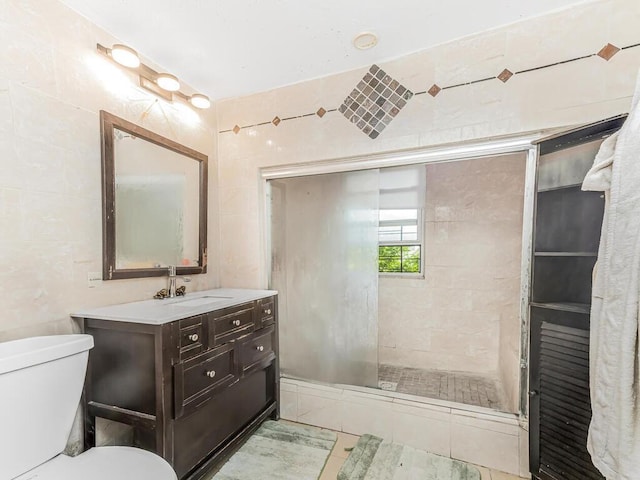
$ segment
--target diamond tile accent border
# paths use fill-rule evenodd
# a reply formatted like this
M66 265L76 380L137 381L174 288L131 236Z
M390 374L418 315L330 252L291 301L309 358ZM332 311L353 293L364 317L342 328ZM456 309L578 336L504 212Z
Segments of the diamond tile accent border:
M605 60L608 61L616 54L621 50L621 49L610 43L607 44L596 54Z
M442 90L443 89L436 84L433 84L427 92L433 97L436 97Z
M504 83L505 83L515 74L509 70L505 68L497 77L498 79Z
M390 76L376 65L373 65L341 105L338 110L354 125L372 139L377 138L380 134L413 96L413 93Z
M426 91L412 92L381 70L377 65L373 65L369 71L339 108L326 109L322 107L316 111L285 118L275 117L271 120L243 126L236 125L232 128L221 130L217 133L230 133L239 134L241 130L270 124L277 127L281 122L312 117L322 118L327 114L339 111L367 135L372 138L377 138L380 133L399 112L413 95L422 95L427 93L434 97L445 90L472 85L497 79L505 83L514 75L521 75L536 71L590 58L596 56L608 61L619 52L635 48L640 48L640 42L620 47L607 43L600 51L586 55L562 60L550 64L535 66L514 72L504 69L498 76L472 80L454 85L446 85L442 86L434 84ZM378 117L380 111L384 112L382 118ZM376 107L379 111L372 114ZM373 86L374 80L379 83ZM382 101L382 106L376 103Z

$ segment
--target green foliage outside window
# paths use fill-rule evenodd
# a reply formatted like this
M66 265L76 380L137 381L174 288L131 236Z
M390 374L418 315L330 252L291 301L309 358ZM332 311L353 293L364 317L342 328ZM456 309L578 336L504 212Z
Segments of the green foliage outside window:
M379 246L379 272L392 273L420 273L420 269L421 263L420 259L421 255L421 245L396 245L394 246Z

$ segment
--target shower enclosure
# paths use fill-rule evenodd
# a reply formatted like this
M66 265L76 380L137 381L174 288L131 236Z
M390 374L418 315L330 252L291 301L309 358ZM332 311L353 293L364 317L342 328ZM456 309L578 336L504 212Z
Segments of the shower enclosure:
M409 165L272 179L268 181L271 255L271 287L280 291L281 370L284 376L315 382L374 388L450 402L468 404L509 412L518 411L520 367L523 219L527 152L419 163L415 160Z

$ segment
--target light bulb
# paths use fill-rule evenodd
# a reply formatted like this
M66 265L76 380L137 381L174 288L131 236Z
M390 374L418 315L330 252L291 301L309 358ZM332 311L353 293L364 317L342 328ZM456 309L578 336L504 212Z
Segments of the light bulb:
M211 104L209 98L205 95L196 93L189 98L189 102L195 107L201 109L206 109L210 108Z
M171 91L171 92L179 90L180 84L177 77L171 74L167 73L162 73L157 76L156 81L157 85L163 89L167 91Z
M140 64L140 60L136 51L131 48L121 44L114 44L111 50L111 57L118 63L126 67L133 68L137 68Z

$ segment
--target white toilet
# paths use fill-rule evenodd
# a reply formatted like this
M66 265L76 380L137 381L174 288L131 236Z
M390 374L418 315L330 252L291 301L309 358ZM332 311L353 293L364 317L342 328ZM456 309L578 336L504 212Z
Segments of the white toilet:
M0 344L0 480L177 480L177 476L169 464L162 458L152 453L132 447L94 447L75 457L70 457L61 453L65 448L72 426L83 386L89 350L93 347L93 338L88 335L59 335L23 339Z

